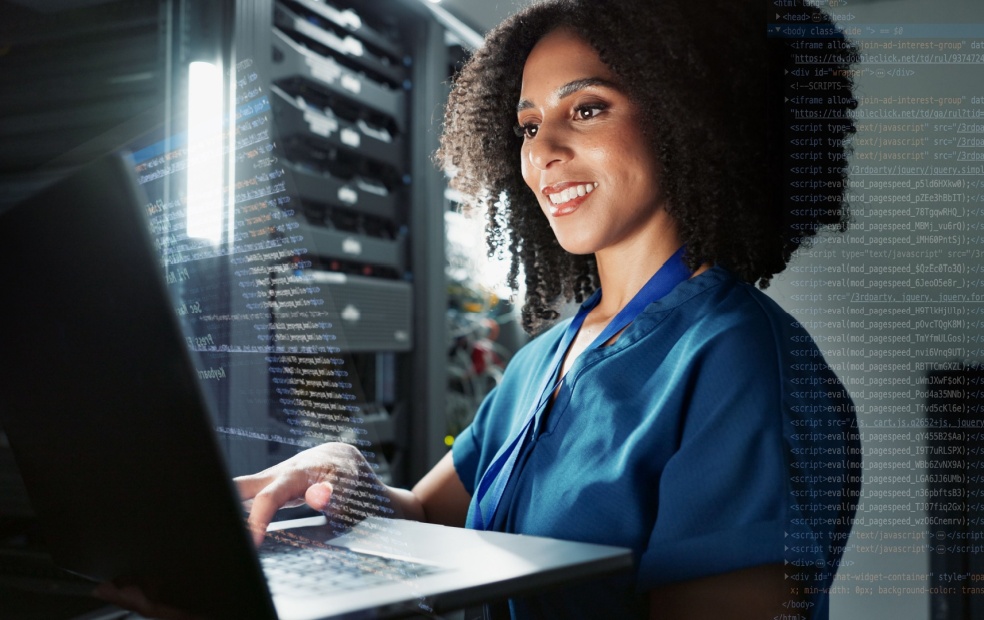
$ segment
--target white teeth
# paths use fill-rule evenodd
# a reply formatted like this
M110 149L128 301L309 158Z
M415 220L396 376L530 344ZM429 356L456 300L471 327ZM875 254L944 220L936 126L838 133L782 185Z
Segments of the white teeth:
M599 185L596 183L583 184L571 187L559 192L549 195L550 200L553 204L558 205L565 203L576 197L583 196L591 192Z

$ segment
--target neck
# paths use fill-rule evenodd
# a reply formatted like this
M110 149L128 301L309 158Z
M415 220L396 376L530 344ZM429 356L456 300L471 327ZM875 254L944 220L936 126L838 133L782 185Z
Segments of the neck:
M602 298L595 310L602 316L613 316L631 300L646 283L679 248L682 244L674 228L645 243L641 243L626 247L610 248L595 254L600 284L603 292Z

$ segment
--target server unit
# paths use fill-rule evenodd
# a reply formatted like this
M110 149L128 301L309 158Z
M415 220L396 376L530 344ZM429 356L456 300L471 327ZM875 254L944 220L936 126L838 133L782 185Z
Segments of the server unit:
M407 133L411 59L395 23L380 31L370 26L355 7L340 8L328 3L302 0L278 2L274 5L270 96L277 136L288 161L284 162L310 228L312 277L327 284L323 289L334 297L340 316L349 327L342 347L350 352L383 351L407 351L411 349L412 285L407 253L410 172Z

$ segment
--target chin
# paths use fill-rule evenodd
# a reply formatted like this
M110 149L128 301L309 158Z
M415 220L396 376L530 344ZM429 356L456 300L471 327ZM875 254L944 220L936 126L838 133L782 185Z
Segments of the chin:
M573 239L568 236L558 236L556 238L561 247L567 252L574 255L585 255L594 254L597 249L593 243L588 240L580 239Z
M603 225L580 218L575 219L568 216L567 218L560 218L556 221L550 221L550 225L556 240L566 252L576 255L587 255L595 253L604 246L604 240L598 236L598 229Z

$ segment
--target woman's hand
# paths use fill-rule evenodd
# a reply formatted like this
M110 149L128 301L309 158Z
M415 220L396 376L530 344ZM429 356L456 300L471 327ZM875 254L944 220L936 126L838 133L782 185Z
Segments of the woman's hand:
M341 443L328 443L304 451L285 461L258 473L235 478L240 495L249 508L248 525L257 546L262 543L267 527L280 508L301 506L305 503L315 510L327 513L330 523L340 527L351 526L369 516L402 516L393 512L391 490L381 482L361 452L352 445Z

